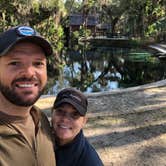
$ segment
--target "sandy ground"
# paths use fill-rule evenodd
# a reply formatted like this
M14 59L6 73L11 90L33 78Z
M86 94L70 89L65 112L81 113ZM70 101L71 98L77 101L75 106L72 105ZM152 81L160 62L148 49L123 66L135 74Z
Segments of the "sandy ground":
M87 124L84 130L86 136L96 149L98 153L103 161L105 166L166 166L166 80L148 85L109 92L88 94L88 98L89 104L88 112L89 119ZM46 98L38 100L37 104L40 108L44 109L48 116L50 116L49 110L55 97Z

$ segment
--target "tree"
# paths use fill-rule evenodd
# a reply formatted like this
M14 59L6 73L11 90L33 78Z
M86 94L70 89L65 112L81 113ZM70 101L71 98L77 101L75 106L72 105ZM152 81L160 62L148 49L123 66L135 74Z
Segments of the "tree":
M129 7L126 11L126 25L128 30L132 32L133 36L141 37L143 38L148 35L152 35L156 30L156 32L158 31L154 24L156 22L162 18L166 16L165 10L166 12L166 6L164 5L164 1L166 0L143 0L145 1L139 0L131 0L127 2Z

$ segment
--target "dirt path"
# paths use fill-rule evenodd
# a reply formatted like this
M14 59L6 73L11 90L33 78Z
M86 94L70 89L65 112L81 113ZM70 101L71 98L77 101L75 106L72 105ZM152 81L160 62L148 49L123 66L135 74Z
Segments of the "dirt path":
M89 114L90 118L88 123L85 129L85 132L90 141L95 147L99 153L105 164L105 166L166 166L166 80L164 81L139 87L126 89L124 90L101 94L89 95Z
M94 146L104 162L105 166L166 166L166 80L152 84L131 88L109 92L88 94L89 105L88 112L89 120L84 130L85 134L89 140ZM54 98L49 98L48 105L41 99L38 103L42 108L49 110L49 106L53 103ZM45 107L41 106L44 102Z

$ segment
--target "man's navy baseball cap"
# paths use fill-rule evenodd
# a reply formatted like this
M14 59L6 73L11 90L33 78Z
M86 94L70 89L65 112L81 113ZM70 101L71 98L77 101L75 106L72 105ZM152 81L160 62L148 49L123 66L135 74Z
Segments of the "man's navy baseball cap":
M47 40L40 36L40 34L32 28L28 26L16 26L18 27L14 27L0 34L0 56L2 56L6 54L13 46L19 42L24 41L26 41L34 43L38 45L42 48L45 53L46 56L48 56L52 54L53 52L52 48L50 44Z

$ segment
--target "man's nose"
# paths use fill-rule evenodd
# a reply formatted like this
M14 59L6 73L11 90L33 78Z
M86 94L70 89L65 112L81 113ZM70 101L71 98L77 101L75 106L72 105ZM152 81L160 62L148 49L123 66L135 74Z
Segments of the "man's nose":
M35 68L31 65L26 64L26 66L25 64L22 70L21 74L27 77L31 77L35 75Z

